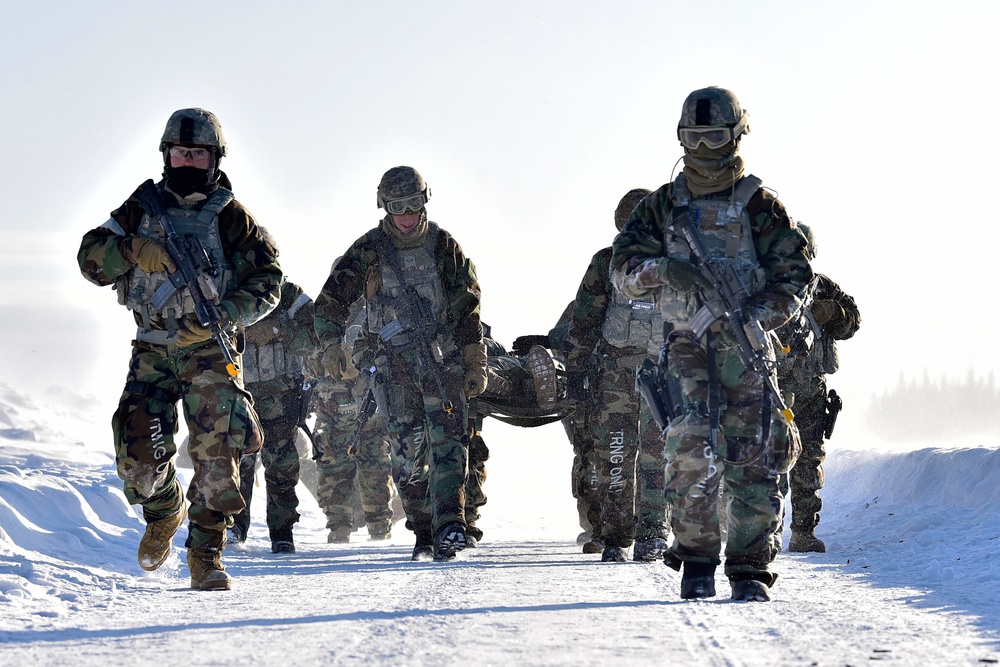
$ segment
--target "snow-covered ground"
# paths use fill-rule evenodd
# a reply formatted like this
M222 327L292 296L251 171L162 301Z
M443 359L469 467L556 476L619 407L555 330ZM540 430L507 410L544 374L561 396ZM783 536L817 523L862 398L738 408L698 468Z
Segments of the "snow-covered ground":
M780 575L771 604L733 603L720 572L717 599L688 602L678 600L679 575L660 564L602 564L578 551L574 504L569 494L570 449L560 426L519 430L493 421L486 432L492 450L481 546L450 563L410 563L411 535L398 525L390 543L369 543L361 530L348 545L326 545L322 516L312 497L301 488L303 518L296 529L297 555L271 555L263 521L263 489L254 496L254 525L246 547L227 551L224 561L235 579L232 592L192 592L182 560L183 529L175 540L175 552L160 571L144 574L134 556L144 523L124 499L113 467L108 426L113 406L57 389L29 396L0 383L0 665L205 664L480 664L858 665L873 660L905 665L964 665L994 663L1000 658L1000 608L995 601L1000 575L1000 448L987 439L958 447L892 451L876 443L833 450L828 461L823 521L819 533L829 545L827 554L782 554L774 566Z

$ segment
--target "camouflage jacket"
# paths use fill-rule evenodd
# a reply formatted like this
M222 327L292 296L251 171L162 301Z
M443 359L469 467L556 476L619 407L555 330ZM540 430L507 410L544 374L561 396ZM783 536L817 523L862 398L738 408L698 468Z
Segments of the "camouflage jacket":
M772 330L789 320L799 306L813 275L805 254L806 240L786 213L782 204L766 189L761 186L749 200L745 210L750 220L752 239L764 277L764 287L752 296L749 304L760 309L762 326L767 330ZM672 202L672 184L666 184L640 202L613 243L610 265L612 281L622 294L628 297L643 297L665 285L657 270L665 258L666 237L671 220ZM704 196L705 199L729 200L731 191ZM690 261L689 256L669 258Z
M783 384L791 382L807 382L813 378L835 372L839 366L835 341L848 339L854 336L861 324L860 312L854 299L842 290L839 285L823 274L816 274L809 289L810 293L803 306L790 321L776 331L779 340L790 352L778 355L778 368L779 382ZM811 316L811 309L814 302L820 300L830 300L836 304L835 314L831 320L819 326Z
M243 355L244 380L248 385L275 379L300 379L304 374L304 360L316 354L317 344L313 328L314 309L313 302L298 285L289 281L283 281L280 300L276 308L263 318L245 330L246 348Z
M658 352L662 340L662 320L657 313L644 319L656 319L657 332L647 331L641 346L637 344L625 345L622 341L608 340L607 326L612 310L622 298L617 295L611 281L609 266L613 249L609 247L599 251L593 256L578 290L573 304L572 321L568 334L569 349L566 360L567 366L580 366L585 358L600 347L601 353L617 358L647 354L646 344L653 339L657 340L655 347ZM630 322L626 313L624 322L617 322L619 326L624 325L623 337L630 337ZM652 310L655 304L651 300L641 302ZM626 312L629 304L624 303Z
M335 266L316 300L315 329L322 349L342 342L353 303L363 297L371 301L381 288L381 270L379 254L373 241L366 235L354 242ZM448 232L439 228L434 252L444 294L447 319L443 326L443 334L451 338L458 350L469 344L482 344L482 330L480 318L480 303L481 293L473 263L465 257L460 246Z
M280 286L283 276L277 257L277 248L246 209L234 199L219 214L219 228L224 252L236 273L237 288L222 296L221 307L236 326L248 326L267 314L278 303ZM123 205L111 213L111 218L105 224L86 233L81 242L77 257L80 270L89 281L100 286L112 285L135 266L124 258L121 248L123 243L134 237L146 213L139 201L137 189ZM187 205L199 209L204 202L199 201ZM185 204L179 200L166 205L180 207ZM141 317L135 313L136 324L141 324ZM166 190L164 197L173 196Z

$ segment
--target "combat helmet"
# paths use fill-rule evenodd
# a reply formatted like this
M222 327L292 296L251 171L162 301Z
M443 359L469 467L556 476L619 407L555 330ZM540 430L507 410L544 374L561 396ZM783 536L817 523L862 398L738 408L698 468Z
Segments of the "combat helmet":
M729 90L713 86L692 92L685 100L677 129L677 135L680 142L687 150L692 150L703 144L710 148L715 149L737 140L743 135L750 132L748 113L741 106L735 95Z
M226 156L227 152L226 143L222 132L221 125L216 115L206 110L198 108L188 108L175 111L168 120L160 143L159 150L164 151L171 145L201 146L213 148L218 157Z
M406 166L397 166L387 171L382 177L377 190L377 208L384 208L389 214L400 215L408 211L416 212L422 209L430 197L431 191L422 177L414 168Z
M617 206L614 216L617 229L621 231L625 223L638 204L648 195L652 193L649 189L637 188L626 193Z

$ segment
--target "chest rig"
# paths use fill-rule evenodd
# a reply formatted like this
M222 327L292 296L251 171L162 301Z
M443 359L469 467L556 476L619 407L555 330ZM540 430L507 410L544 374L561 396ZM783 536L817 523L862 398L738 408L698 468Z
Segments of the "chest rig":
M303 358L288 351L284 341L294 333L294 318L299 309L311 300L306 294L301 294L289 305L283 301L278 308L262 320L247 328L245 332L246 347L242 357L244 382L248 384L270 380L279 377L300 378L303 374Z
M206 297L217 306L225 294L236 287L236 274L223 251L218 215L234 199L233 192L219 187L205 202L200 211L176 207L167 207L167 214L178 235L184 239L195 258L203 263L199 282ZM173 328L169 322L195 312L193 300L187 289L175 289L165 272L147 273L136 264L115 285L120 303L141 315L144 329ZM163 243L165 234L155 217L147 211L144 215L136 236L155 239Z
M434 252L438 239L439 227L430 221L423 243L413 248L394 248L402 276L398 275L388 258L379 257L381 287L368 303L367 312L368 331L378 336L391 346L407 345L415 342L414 332L420 329L422 321L431 319L437 323L440 329L448 320L444 291ZM415 307L421 312L413 312L415 308L410 307L411 300L403 293L408 287L416 291ZM376 229L373 233L383 234Z
M618 290L611 289L602 329L602 336L605 341L616 348L633 347L643 349L650 355L656 355L663 343L663 319L655 297L651 296L641 299L632 299L622 296Z
M759 262L754 244L750 219L746 211L747 205L763 181L752 175L740 180L729 199L694 198L686 185L686 177L682 174L673 181L671 223L665 228L663 241L666 257L687 259L691 257L691 251L686 241L673 227L673 218L686 208L691 219L696 226L708 253L718 262L732 264L752 295L761 290L765 283L765 273ZM691 321L701 306L697 295L677 291L664 284L659 293L660 311L664 320L676 329L689 329Z

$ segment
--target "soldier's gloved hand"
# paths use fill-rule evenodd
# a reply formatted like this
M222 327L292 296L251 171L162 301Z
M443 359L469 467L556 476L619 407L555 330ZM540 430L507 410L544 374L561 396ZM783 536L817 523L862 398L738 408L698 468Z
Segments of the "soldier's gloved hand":
M463 388L468 398L472 398L481 394L485 391L487 380L487 356L485 344L475 343L463 347L462 352L464 367L464 384Z
M512 354L515 356L526 356L531 347L538 345L546 348L550 347L548 335L525 335L515 339L512 346Z
M171 272L176 269L175 264L164 246L154 239L141 237L131 237L121 242L120 247L123 256L126 260L138 266L147 273L164 272Z
M351 379L346 376L349 366L353 367L343 347L340 343L335 343L327 347L322 354L321 359L321 364L323 368L330 376L336 380Z
M178 347L184 347L197 344L205 341L212 337L212 333L210 329L201 325L193 315L187 315L181 322L178 330L177 343Z
M821 299L813 302L811 309L814 318L818 324L822 325L844 314L843 310L839 304L835 301L830 299Z
M692 264L685 260L669 258L662 262L658 268L661 280L678 292L687 293L694 293L712 288L710 281L702 275L700 271Z

